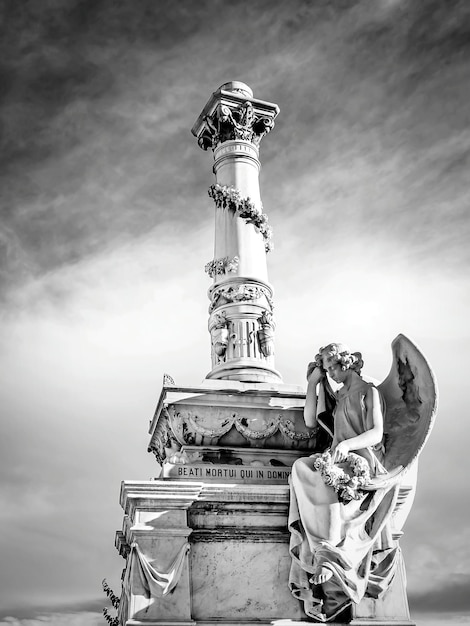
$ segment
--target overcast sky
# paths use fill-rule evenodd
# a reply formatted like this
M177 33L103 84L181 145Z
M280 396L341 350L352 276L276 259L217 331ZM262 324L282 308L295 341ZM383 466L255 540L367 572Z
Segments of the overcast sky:
M274 233L275 248L267 260L277 308L276 365L286 383L305 385L305 367L320 345L339 340L364 354L365 373L383 380L391 365L390 343L400 331L417 343L434 368L440 390L440 407L435 428L421 457L418 493L402 539L412 613L419 625L469 622L470 542L468 487L468 400L465 395L470 346L469 299L470 3L463 0L288 0L41 0L0 0L1 193L0 256L1 303L0 350L2 433L0 440L0 624L87 626L104 623L99 614L106 601L99 584L105 576L116 592L124 562L114 550L114 531L121 527L120 480L145 480L156 474L156 462L147 452L148 428L166 371L179 383L197 387L210 369L206 263L212 258L214 206L206 191L213 182L211 154L201 151L189 130L213 91L229 80L242 80L252 87L255 97L277 103L281 110L273 131L261 143L261 193Z

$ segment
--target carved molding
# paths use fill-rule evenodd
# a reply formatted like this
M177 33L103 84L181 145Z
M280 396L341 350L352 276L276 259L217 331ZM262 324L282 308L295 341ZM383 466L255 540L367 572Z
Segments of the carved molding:
M239 284L237 285L225 285L215 288L211 293L211 304L209 308L209 313L212 313L217 306L221 306L228 303L237 302L252 302L259 299L264 296L272 310L274 307L271 291L267 288L260 285L246 284Z

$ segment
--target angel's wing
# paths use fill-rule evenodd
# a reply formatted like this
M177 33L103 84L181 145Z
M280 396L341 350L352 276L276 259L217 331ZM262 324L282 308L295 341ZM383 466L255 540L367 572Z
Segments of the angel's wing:
M384 397L386 404L384 431L385 431L385 467L390 472L397 470L400 466L405 469L417 458L429 435L433 424L437 408L437 388L434 376L427 361L415 345L405 335L399 334L392 343L393 362L389 375L378 387Z

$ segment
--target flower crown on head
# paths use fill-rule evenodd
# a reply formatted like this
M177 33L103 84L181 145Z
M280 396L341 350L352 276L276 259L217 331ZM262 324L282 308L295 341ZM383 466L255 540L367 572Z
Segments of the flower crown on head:
M350 352L348 348L344 344L332 343L320 348L318 353L315 357L315 362L317 366L323 369L323 359L325 356L332 359L336 362L340 364L343 370L351 369L359 375L364 364L361 352Z

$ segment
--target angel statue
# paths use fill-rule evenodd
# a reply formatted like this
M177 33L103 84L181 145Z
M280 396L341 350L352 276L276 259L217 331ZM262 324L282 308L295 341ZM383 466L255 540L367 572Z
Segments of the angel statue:
M337 618L347 622L348 607L365 597L380 598L392 582L400 555L398 538L412 503L416 474L416 459L431 429L437 402L436 386L429 366L414 344L400 334L392 343L393 361L391 372L385 381L377 386L361 375L363 363L360 352L350 352L344 345L335 343L320 349L307 371L308 384L304 412L306 427L323 429L330 435L330 446L327 450L296 461L292 469L289 519L291 566L289 585L294 596L304 602L305 613L316 622L328 622ZM342 385L334 392L330 380Z

